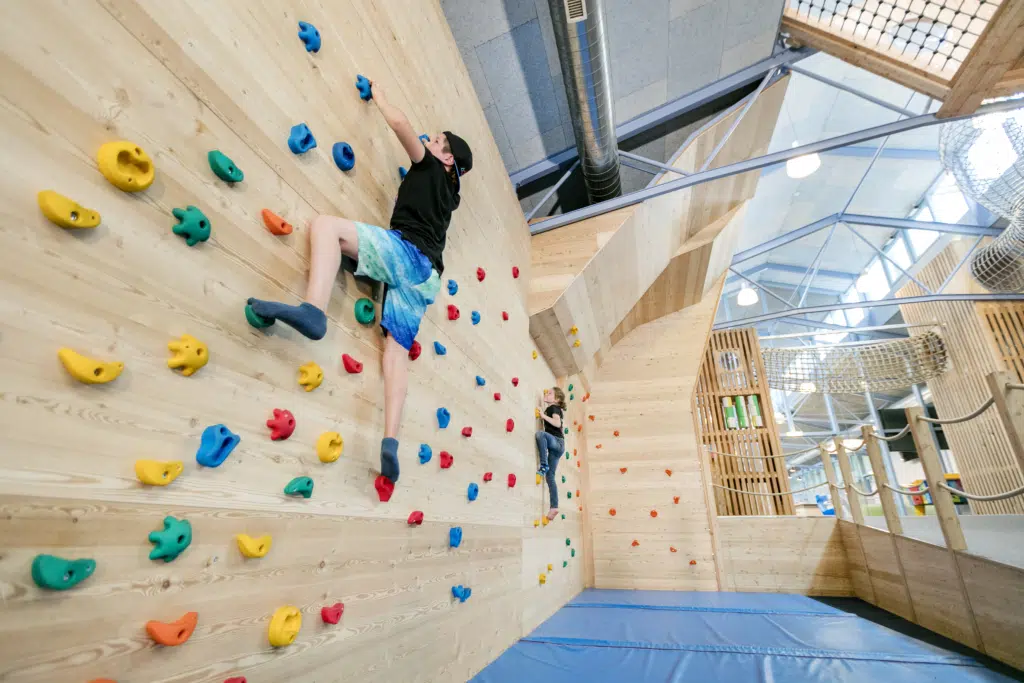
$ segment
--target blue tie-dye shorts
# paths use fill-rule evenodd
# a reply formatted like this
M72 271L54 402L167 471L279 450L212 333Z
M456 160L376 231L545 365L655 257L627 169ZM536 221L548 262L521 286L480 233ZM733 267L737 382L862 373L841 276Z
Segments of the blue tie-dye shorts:
M397 231L383 229L377 226L356 222L358 241L358 263L356 275L368 277L388 285L381 325L405 349L410 349L418 331L427 306L434 302L440 287L440 276L433 268L428 258L414 246L403 239Z

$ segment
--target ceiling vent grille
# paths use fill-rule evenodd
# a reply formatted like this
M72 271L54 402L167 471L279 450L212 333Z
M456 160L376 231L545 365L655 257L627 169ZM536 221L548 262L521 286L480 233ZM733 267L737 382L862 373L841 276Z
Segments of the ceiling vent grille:
M583 21L587 19L587 13L586 0L564 0L565 3L566 15L568 23L575 23Z

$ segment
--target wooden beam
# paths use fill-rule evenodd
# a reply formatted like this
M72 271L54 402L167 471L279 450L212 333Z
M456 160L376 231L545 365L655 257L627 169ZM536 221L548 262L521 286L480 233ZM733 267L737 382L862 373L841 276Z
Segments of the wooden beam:
M833 464L831 459L831 455L825 445L825 441L818 444L824 472L826 476L835 513L837 519L842 519L842 501L839 495L839 489L836 483L836 478Z
M1006 371L1000 371L988 374L986 380L993 397L995 407L1001 423L1005 430L1013 453L1022 474L1024 474L1024 392L1017 390L1012 390L1007 387L1007 383L1012 383L1016 378Z
M873 426L866 425L861 428L862 437L864 440L887 526L888 531L892 534L903 535L903 529L897 505L892 491L886 487L889 481L882 457L881 449L878 441L874 436Z
M924 470L932 502L948 549L952 550L966 550L967 546L951 495L948 491L938 485L946 482L940 459L928 423L918 419L924 413L921 407L908 407L906 411L907 420L911 427L911 432L921 464Z
M949 94L937 113L937 117L949 117L973 113L994 88L1015 65L1024 53L1024 0L1003 0L995 12L953 79Z
M850 509L852 518L855 524L864 525L864 518L859 495L853 488L853 475L848 454L842 442L838 437L835 441L836 447L836 455L847 493L847 499Z
M945 99L949 93L949 81L941 77L893 58L868 46L862 45L802 21L791 14L792 10L787 9L782 21L782 32L788 34L791 40L827 53L848 63L864 69L924 94L940 99Z

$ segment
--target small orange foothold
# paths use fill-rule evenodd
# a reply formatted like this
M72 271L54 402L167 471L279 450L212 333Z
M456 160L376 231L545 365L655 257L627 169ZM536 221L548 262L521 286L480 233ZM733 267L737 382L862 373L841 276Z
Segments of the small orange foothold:
M291 234L293 230L293 226L284 220L279 216L268 209L263 209L261 213L265 227L273 234L279 236Z
M182 644L190 638L197 624L198 616L197 612L189 612L176 621L167 623L152 621L146 622L146 630L151 639L156 643L167 646L177 646Z
M581 424L577 427L577 431L580 432L582 431L583 427L583 425Z
M652 510L650 511L650 515L652 518L656 518L658 515L657 511L656 510Z
M674 496L673 499L674 504L678 504L680 499L680 497L678 496Z
M640 545L638 541L634 539L632 542L632 547L637 547Z
M692 566L695 566L697 563L697 561L695 560L690 560L689 564Z
M602 449L602 444L596 444L595 449Z
M668 547L669 552L676 553L680 552L671 546Z
M576 462L577 467L579 468L581 467L580 462L578 459Z
M615 516L616 514L616 509L614 508L610 508L609 511L608 510L610 516Z
M105 679L94 679L88 683L116 683L116 681L109 679L103 678Z
M628 469L627 467L621 467L620 469L620 473L626 473Z
M577 449L574 448L573 451L573 456L575 457L577 454Z
M667 475L671 477L673 472L672 471L671 469L666 469L665 472Z
M620 434L619 430L615 430L613 433L613 434L615 437L619 437L620 435Z
M591 421L593 421L595 420L595 416L593 415L588 415L588 419Z
M580 491L578 490L577 489L575 494L577 497L578 499L580 496Z

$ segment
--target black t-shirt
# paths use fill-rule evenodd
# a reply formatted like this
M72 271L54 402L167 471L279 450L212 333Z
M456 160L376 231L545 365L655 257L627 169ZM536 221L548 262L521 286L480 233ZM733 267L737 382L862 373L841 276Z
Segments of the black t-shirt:
M553 417L557 414L562 420L564 427L564 416L562 408L556 404L551 404L545 409L544 413L549 417ZM544 421L544 427L546 432L555 436L560 439L563 439L563 429Z
M443 272L442 254L446 241L446 233L449 226L452 212L459 206L460 199L444 165L426 149L423 159L413 164L400 185L397 200L391 219L391 227L399 231L404 239L418 248L430 261L439 274Z

